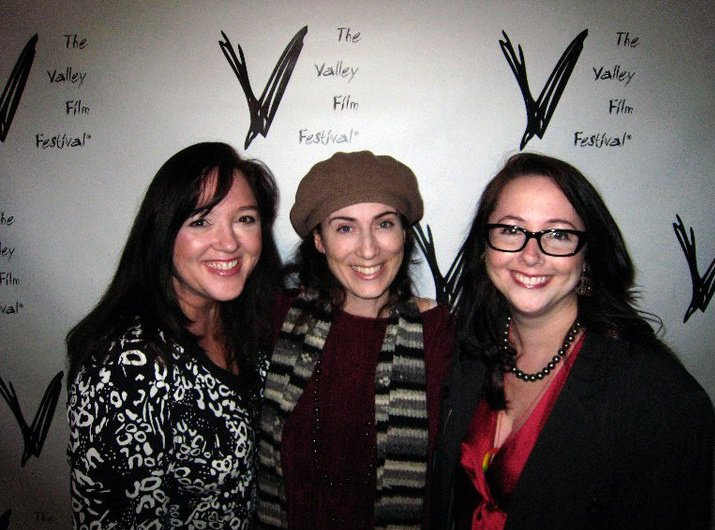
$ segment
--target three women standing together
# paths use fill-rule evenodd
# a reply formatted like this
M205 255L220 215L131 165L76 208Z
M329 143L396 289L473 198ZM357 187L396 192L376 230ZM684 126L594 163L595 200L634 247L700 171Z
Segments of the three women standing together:
M258 527L273 528L704 528L708 525L712 479L713 417L707 395L674 359L632 305L633 268L618 229L597 192L574 167L552 158L528 154L515 155L485 189L464 250L464 269L459 288L457 348L448 309L412 294L409 270L414 246L410 226L422 217L422 202L414 173L395 159L366 152L339 153L315 165L300 183L290 219L302 241L290 270L296 288L279 295L278 259L271 233L276 204L275 183L262 165L242 160L224 144L197 144L173 156L157 174L142 205L112 285L96 309L70 333L69 449L76 528L248 528L255 503L254 465L258 459ZM439 391L451 363L449 382Z

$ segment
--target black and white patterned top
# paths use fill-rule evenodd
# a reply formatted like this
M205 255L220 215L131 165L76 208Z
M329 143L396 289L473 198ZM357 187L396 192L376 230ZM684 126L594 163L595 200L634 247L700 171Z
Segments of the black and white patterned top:
M102 363L89 363L82 368L68 392L68 417L70 432L68 455L71 471L71 491L74 528L155 529L178 528L205 529L248 529L255 507L255 437L261 390L269 361L261 359L258 372L235 375L217 367L203 355L190 355L180 346L160 333L162 344L151 346L144 336L141 325L137 324L112 343L108 358ZM149 353L158 347L162 349L166 363Z

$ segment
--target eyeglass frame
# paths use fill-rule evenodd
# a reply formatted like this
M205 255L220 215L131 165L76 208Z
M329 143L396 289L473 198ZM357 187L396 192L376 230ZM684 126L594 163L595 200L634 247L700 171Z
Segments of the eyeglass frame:
M587 237L587 232L582 230L555 228L547 229L535 232L530 231L517 225L497 223L490 223L485 225L486 241L488 246L494 250L502 252L515 253L523 250L532 238L536 240L539 250L544 254L553 257L570 257L576 255L585 246ZM567 254L553 254L544 250L541 241L543 235L555 232L572 234L576 236L578 240L575 250ZM526 236L521 247L514 250L506 250L495 247L490 240L489 231L493 228L506 228L515 229Z

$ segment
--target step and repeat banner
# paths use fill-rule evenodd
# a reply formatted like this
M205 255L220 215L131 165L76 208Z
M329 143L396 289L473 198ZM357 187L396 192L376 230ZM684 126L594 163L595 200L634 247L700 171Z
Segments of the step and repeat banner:
M415 272L418 293L449 302L455 261L483 187L510 154L531 150L561 158L577 166L599 189L620 226L637 267L640 307L663 319L662 335L695 377L715 398L715 310L708 306L715 289L715 155L712 147L715 130L715 18L709 1L558 1L412 0L370 1L54 2L41 0L0 2L0 468L0 528L69 528L70 516L65 417L66 353L63 337L94 305L108 285L145 188L162 163L178 150L200 141L228 141L244 155L267 163L281 188L281 208L275 231L282 255L289 259L298 241L287 218L298 182L312 165L338 151L368 150L396 157L417 174L425 201L425 216L418 228L423 246Z

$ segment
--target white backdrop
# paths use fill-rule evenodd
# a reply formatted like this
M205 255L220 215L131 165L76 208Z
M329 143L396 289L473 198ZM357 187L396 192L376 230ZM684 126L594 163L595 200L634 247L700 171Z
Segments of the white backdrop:
M287 216L298 181L313 164L339 150L368 149L400 158L417 173L426 204L425 224L432 228L442 273L448 269L462 241L483 186L509 154L518 153L527 123L524 98L499 42L508 37L517 53L521 44L531 93L536 100L565 50L586 29L582 52L571 57L572 72L542 136L533 136L524 148L563 158L580 168L602 193L623 232L637 267L642 309L658 314L665 323L664 337L713 398L715 394L715 308L707 306L707 281L694 282L673 228L677 213L694 231L697 255L692 260L702 278L715 257L714 60L715 27L712 2L623 1L391 1L71 2L1 0L0 5L0 83L4 88L0 109L0 376L11 396L0 401L0 528L66 528L70 527L64 389L55 410L44 396L52 378L65 369L64 335L96 302L110 279L142 195L159 166L179 149L199 141L225 141L270 165L283 194L276 236L283 255L288 256L297 242ZM257 135L246 149L244 143L251 124L247 97L219 45L223 31L236 52L242 47L253 92L259 98L288 42L307 26L302 47L266 136ZM433 279L425 262L415 270L421 295L434 296ZM23 430L8 404L17 403L27 425ZM31 428L41 403L47 420ZM683 322L690 303L697 309Z

